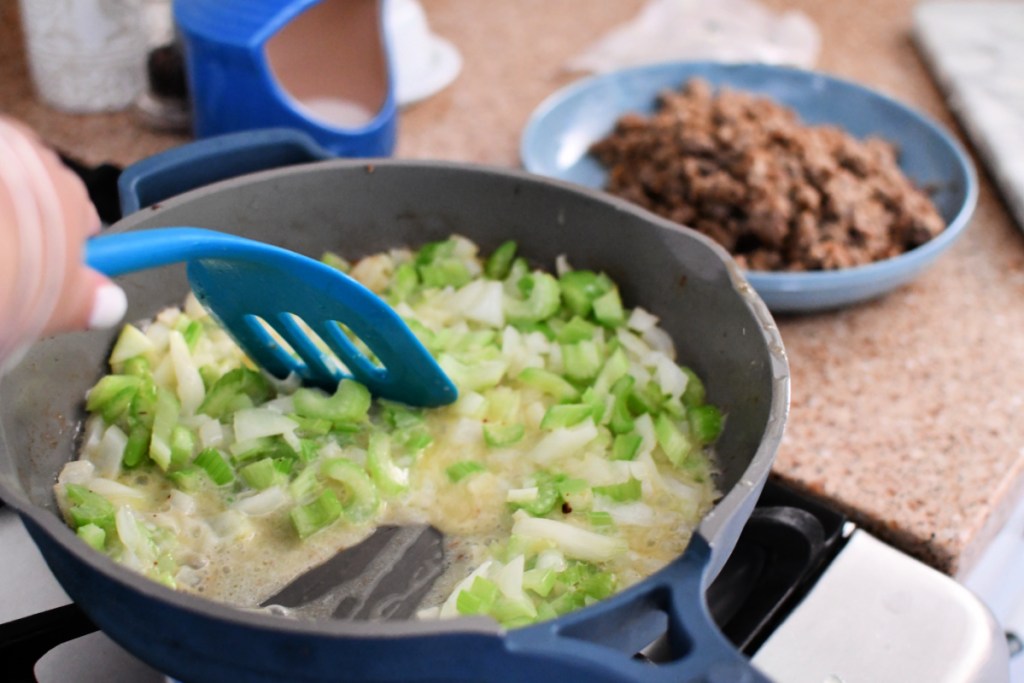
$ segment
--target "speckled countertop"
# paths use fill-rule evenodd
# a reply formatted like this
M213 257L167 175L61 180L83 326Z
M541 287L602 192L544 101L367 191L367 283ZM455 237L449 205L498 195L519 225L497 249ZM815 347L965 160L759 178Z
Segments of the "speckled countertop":
M778 320L792 367L792 414L774 471L777 478L831 500L869 531L949 574L958 575L970 568L1024 487L1024 361L1024 241L982 170L981 198L970 228L950 252L919 280L882 300L836 313ZM516 166L519 134L532 109L551 92L574 79L562 65L611 27L633 16L643 1L525 0L498 3L469 0L422 0L435 31L458 46L466 65L453 86L401 113L397 157L438 158ZM818 68L876 87L938 119L963 139L911 41L911 0L835 0L831 2L770 0L771 7L802 9L816 22L823 38ZM184 141L184 137L146 131L127 113L81 116L57 113L35 100L26 72L15 0L0 0L0 110L26 120L54 145L88 163L113 162L125 165Z

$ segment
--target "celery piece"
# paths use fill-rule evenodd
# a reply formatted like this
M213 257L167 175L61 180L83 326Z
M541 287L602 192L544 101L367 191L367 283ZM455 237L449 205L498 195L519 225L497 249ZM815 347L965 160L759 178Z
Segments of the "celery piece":
M507 360L489 360L467 363L447 353L441 353L437 360L440 366L460 390L479 391L497 386L503 378L508 367Z
M424 449L432 443L434 437L425 428L419 427L397 431L392 434L392 443L411 453L415 453Z
M265 457L278 457L285 455L293 454L291 447L278 436L253 438L245 441L235 441L228 449L236 463L243 462Z
M556 332L556 338L558 342L565 344L570 344L585 340L592 340L596 332L596 327L579 316L575 316Z
M234 481L235 477L233 470L224 455L217 448L206 448L197 455L193 463L203 469L216 486L224 486Z
M353 521L362 521L367 519L375 513L379 506L379 498L377 489L370 477L361 466L345 458L335 458L324 461L321 466L321 472L327 477L343 485L346 493L343 504L343 510L346 517Z
M154 350L155 344L138 328L131 324L126 324L121 330L108 358L112 366L117 364L126 362L130 358L142 356Z
M702 381L693 370L685 366L681 366L681 369L687 377L687 383L681 398L684 406L691 407L703 404L705 400L706 390Z
M555 341L557 335L548 322L520 322L514 324L514 327L524 334L535 332L541 333L544 337L550 341Z
M215 418L220 419L248 403L252 405L258 405L268 400L273 392L272 386L259 372L245 368L236 368L226 373L216 380L199 406L197 411Z
M179 414L179 405L176 397L168 390L158 386L156 403L148 455L165 472L170 468L172 457L172 438Z
M590 511L587 516L589 524L598 529L613 529L615 526L614 521L610 513L606 511Z
M630 432L616 435L613 442L611 457L612 460L632 460L635 458L643 439L640 435L634 432Z
M380 432L375 432L370 435L368 443L366 464L373 481L381 492L388 495L394 495L400 493L408 488L409 476L408 470L397 466L393 461L391 455L391 440L387 434Z
M490 580L481 576L476 576L473 581L470 588L461 590L456 601L456 608L461 615L487 614L501 594L498 585Z
M601 486L594 486L592 489L596 494L605 496L617 502L630 502L639 500L642 495L642 486L640 481L634 477L630 477L627 481L616 484Z
M208 365L204 365L199 368L199 372L205 390L208 394L220 376L216 368Z
M593 305L593 301L612 288L613 283L606 275L587 270L578 270L565 273L558 279L562 299L571 312L582 317L590 315Z
M387 296L390 302L395 303L405 301L415 292L421 282L415 265L411 262L406 262L399 265L395 270L387 291Z
M185 341L190 351L194 350L195 346L203 332L203 327L201 322L197 320L192 320L185 328L182 332Z
M469 283L474 278L465 264L456 258L448 258L435 261L431 263L418 266L417 272L425 288L442 288L450 286L457 289Z
M283 483L286 479L284 475L276 469L273 458L267 457L241 467L238 471L239 476L252 488L258 490L263 490L277 484Z
M663 413L655 418L655 433L657 441L662 450L671 463L677 467L681 465L689 454L692 448L692 443L689 435L685 434L670 417Z
M453 256L455 252L455 242L450 239L446 239L425 243L416 253L413 261L417 266L430 264Z
M469 476L475 473L486 471L486 467L477 461L465 460L459 461L451 465L446 468L446 474L451 482L456 483Z
M532 275L532 287L526 299L519 299L511 297L506 297L504 303L504 309L506 321L513 324L542 322L559 311L560 303L560 292L558 281L551 275L541 272L537 272Z
M344 273L348 273L351 267L348 261L338 254L332 251L325 251L321 256L320 261L323 263Z
M122 466L129 469L138 466L146 459L151 436L150 429L141 423L133 426L129 432L128 439L122 457Z
M602 359L599 347L595 341L589 339L570 344L561 344L562 358L566 376L571 380L584 381L596 378L602 366Z
M592 416L593 410L593 406L588 404L557 404L548 408L540 424L541 429L553 429L569 427L573 426Z
M580 393L571 383L562 377L550 371L541 368L529 367L521 371L517 378L519 382L536 389L559 400L566 400L578 398Z
M65 489L68 500L71 504L67 510L75 529L88 524L93 524L109 532L115 528L115 508L107 499L83 486L75 484L66 484Z
M371 397L368 389L363 385L351 379L342 379L334 394L330 396L318 389L304 388L297 390L293 396L295 412L302 417L328 420L335 424L361 422L365 421L371 404Z
M634 386L628 398L628 406L633 413L638 415L644 413L657 414L660 410L664 397L656 381L651 381L643 386Z
M298 455L302 461L308 463L314 461L318 455L320 446L316 440L303 438L300 441L300 449Z
M636 380L628 374L621 377L611 386L611 393L614 399L609 423L609 427L615 435L631 432L635 424L630 410L629 403Z
M187 492L194 492L200 488L202 480L205 476L203 469L194 465L187 465L167 474L167 478L173 482L178 489Z
M93 523L88 523L81 526L76 529L76 534L91 547L96 550L102 552L105 546L106 532L103 528Z
M314 466L307 466L293 479L289 485L289 492L295 501L301 501L310 497L311 495L319 489L318 468Z
M705 445L712 443L720 436L723 426L723 417L718 408L709 404L691 407L687 412L687 417L692 434L700 444Z
M504 425L484 424L483 429L483 435L486 444L491 447L506 447L514 444L520 441L523 437L525 433L525 428L523 424L515 423L517 424Z
M593 300L593 314L595 319L603 326L613 328L622 326L625 322L626 318L620 296L617 287L614 286L605 293Z
M170 469L183 467L191 461L195 442L192 432L187 428L181 425L176 425L172 428L170 443Z
M279 473L285 475L286 478L290 476L293 470L297 458L293 455L286 455L273 458L274 466Z
M298 427L296 431L297 435L301 437L310 437L325 436L331 431L333 424L330 420L315 418L308 418L292 413L287 416L297 423Z
M562 496L558 486L557 478L547 473L539 473L536 477L537 496L532 500L512 504L514 509L522 509L532 516L541 517L551 512L556 506L562 502Z
M495 280L502 280L506 278L510 272L515 258L517 247L517 243L513 240L508 240L500 245L488 258L485 263L484 270L486 277Z
M395 429L404 429L422 424L424 420L423 410L410 407L404 404L382 399L377 401L381 412L380 413L385 422L391 427Z
M134 425L141 424L151 428L157 402L157 387L150 377L146 377L142 382L131 402L129 409L129 424Z
M488 613L506 628L515 628L532 624L537 617L537 610L531 599L524 594L522 598L512 599L500 594Z
M547 597L551 592L555 584L556 578L556 572L551 568L544 569L534 568L524 572L523 575L522 585L524 589L532 591L542 597Z
M86 402L86 409L92 413L99 412L108 424L114 423L129 407L142 382L141 378L135 376L113 374L105 376L89 391Z
M300 539L304 539L335 522L341 515L343 507L333 490L327 489L311 502L307 504L294 507L290 512L290 517L294 527Z
M130 357L123 362L122 374L142 378L147 378L151 377L152 372L150 363L145 356L140 355Z

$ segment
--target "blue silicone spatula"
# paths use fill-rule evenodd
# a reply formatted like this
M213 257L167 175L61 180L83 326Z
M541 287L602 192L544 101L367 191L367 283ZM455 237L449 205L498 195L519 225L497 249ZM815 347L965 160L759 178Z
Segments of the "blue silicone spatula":
M457 389L431 355L391 307L363 285L329 265L282 248L207 229L176 227L134 231L91 238L85 245L85 262L91 267L110 276L181 262L187 263L187 277L195 295L254 362L279 379L294 373L306 383L332 392L343 378L350 377L366 385L373 395L417 406L441 406L457 399ZM375 355L376 363L356 347L345 327ZM304 322L338 358L322 349L299 322ZM268 325L291 347L292 353L266 330Z

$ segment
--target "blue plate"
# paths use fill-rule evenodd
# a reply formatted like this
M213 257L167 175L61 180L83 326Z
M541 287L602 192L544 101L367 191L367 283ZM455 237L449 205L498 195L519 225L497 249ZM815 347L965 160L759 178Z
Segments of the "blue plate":
M898 146L901 170L919 186L928 189L948 228L931 241L897 257L867 265L835 271L788 273L746 271L747 279L774 313L807 312L833 309L875 298L913 279L957 239L968 223L977 199L977 179L972 163L957 142L935 122L893 99L856 84L819 73L791 68L757 64L726 64L710 62L675 62L629 69L589 78L568 86L545 100L529 119L521 141L520 154L525 170L599 189L605 186L606 172L588 153L589 146L609 133L620 116L630 112L649 114L655 110L657 94L664 89L679 89L689 78L700 77L711 83L766 96L796 111L806 125L836 124L859 139L872 134L886 139Z

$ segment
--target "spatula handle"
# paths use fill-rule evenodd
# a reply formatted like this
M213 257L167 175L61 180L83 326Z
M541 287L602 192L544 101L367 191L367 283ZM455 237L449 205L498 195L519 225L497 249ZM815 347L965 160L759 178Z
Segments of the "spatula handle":
M84 260L91 267L109 276L113 276L200 258L217 257L218 252L230 250L236 253L238 249L254 244L250 240L212 230L184 227L132 231L95 237L86 242Z

